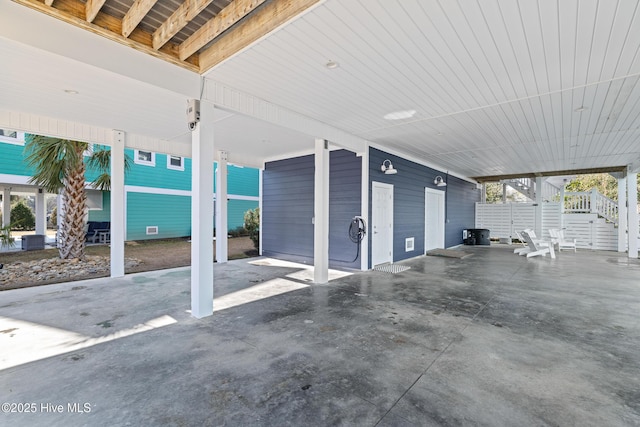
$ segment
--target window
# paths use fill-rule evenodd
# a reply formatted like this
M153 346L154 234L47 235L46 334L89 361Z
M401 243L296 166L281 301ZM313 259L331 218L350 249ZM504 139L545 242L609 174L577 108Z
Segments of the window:
M148 151L139 150L135 150L134 157L134 163L138 164L150 166L155 166L155 153Z
M15 131L6 129L0 129L0 142L3 142L18 145L25 145L25 136L24 132Z
M177 156L167 155L167 169L177 170L184 171L184 158L182 157Z

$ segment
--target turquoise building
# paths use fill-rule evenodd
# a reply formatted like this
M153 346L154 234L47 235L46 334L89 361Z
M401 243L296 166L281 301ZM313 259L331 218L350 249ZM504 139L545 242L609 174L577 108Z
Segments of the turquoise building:
M191 159L147 151L126 149L125 153L131 159L131 167L125 174L125 220L126 240L137 240L191 236ZM24 151L25 133L0 130L0 187L4 199L15 193L39 194L39 188L27 182L34 172L26 165ZM259 207L259 190L260 170L228 164L227 215L228 232L243 226L245 211ZM110 193L91 189L90 184L97 176L95 171L87 170L88 221L110 221ZM108 149L110 147L90 146L90 149ZM38 210L38 197L36 197L36 210ZM3 209L9 203L2 203ZM216 188L216 183L214 178L214 193ZM3 223L8 223L8 215Z

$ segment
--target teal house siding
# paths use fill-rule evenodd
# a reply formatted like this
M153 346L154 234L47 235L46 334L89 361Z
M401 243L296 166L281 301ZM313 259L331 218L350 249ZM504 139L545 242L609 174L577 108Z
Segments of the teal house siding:
M259 170L252 168L245 168L229 165L228 168L228 186L227 193L240 195L258 197L259 195Z
M259 206L258 201L230 199L227 206L228 218L228 229L233 230L239 227L243 227L244 219L244 213L248 210L257 208Z
M140 240L158 238L166 238L190 236L191 232L191 198L187 196L129 192L126 197L127 217L126 221L127 229L126 240ZM155 235L146 235L147 226L157 226L159 234Z
M33 169L28 167L25 160L24 146L5 143L0 142L0 174L26 176L33 176Z
M126 172L125 181L125 185L152 187L168 189L187 190L191 190L191 160L187 158L184 159L184 171L167 169L167 155L155 153L155 166L144 165L133 163L131 168ZM126 149L125 152L131 159L134 159L134 150Z
M103 208L102 210L95 209L89 210L89 221L98 221L102 222L106 221L110 221L110 192L102 192Z
M192 160L188 158L183 159L184 170L178 170L167 167L167 154L153 153L155 161L153 165L136 163L136 150L127 148L124 153L130 160L130 167L125 174L126 214L126 239L133 240L184 237L191 235L191 199L189 194L191 190ZM228 208L228 231L243 226L245 211L259 207L258 197L260 193L259 184L260 170L253 168L236 166L229 163L227 180ZM21 181L33 174L33 170L26 166L24 146L0 141L0 175L18 176ZM88 221L110 221L110 192L102 192L102 209L91 209L88 213ZM99 175L98 170L88 167L85 174L88 188ZM146 234L146 226L158 226L158 234ZM110 150L109 146L94 144L93 151ZM213 168L217 168L216 161Z

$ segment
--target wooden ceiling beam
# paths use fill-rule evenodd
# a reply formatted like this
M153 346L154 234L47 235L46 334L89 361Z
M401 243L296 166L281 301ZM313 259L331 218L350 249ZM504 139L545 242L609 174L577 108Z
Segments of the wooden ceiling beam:
M90 23L93 22L106 0L87 0L86 5L86 21Z
M231 27L267 0L234 0L204 25L183 42L179 47L179 55L180 59L184 60L199 50L226 30Z
M135 49L141 52L145 53L195 72L199 71L197 55L187 61L181 61L178 57L178 46L172 43L167 44L160 50L152 49L152 34L136 28L128 38L122 37L122 21L112 16L99 12L92 23L85 21L85 3L79 0L55 0L55 7L48 7L40 0L13 0L17 3L78 27Z
M154 49L158 50L212 2L212 0L186 0L153 34L153 40L152 45Z
M144 17L148 13L158 0L136 0L129 10L125 16L122 21L122 35L127 38Z
M529 172L514 174L509 174L488 176L470 177L480 183L489 182L496 182L507 179L528 178L534 179L538 176L539 177L558 176L571 175L586 174L603 173L620 172L624 170L625 166L616 166L612 167L588 168L583 169L563 170L540 172Z
M200 72L202 74L221 62L247 47L261 38L305 11L321 0L273 0L268 2L245 19L222 34L205 50L199 54Z

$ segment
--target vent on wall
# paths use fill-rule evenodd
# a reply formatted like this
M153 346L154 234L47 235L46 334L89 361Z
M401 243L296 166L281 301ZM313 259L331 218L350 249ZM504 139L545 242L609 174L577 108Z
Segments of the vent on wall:
M146 234L149 235L157 235L158 233L158 226L147 226L146 229Z
M412 238L406 238L405 241L405 251L408 252L413 251L414 249L414 237L410 237Z

